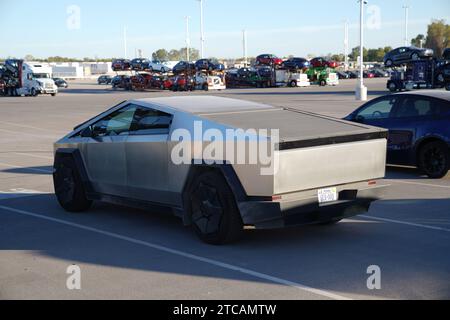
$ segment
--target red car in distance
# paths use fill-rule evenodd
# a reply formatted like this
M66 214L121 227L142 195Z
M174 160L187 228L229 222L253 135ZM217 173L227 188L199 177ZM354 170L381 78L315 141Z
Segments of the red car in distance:
M283 60L272 54L261 54L263 55L259 55L256 59L256 63L257 65L274 66L281 66L281 65L283 62Z
M322 57L316 57L310 61L310 63L312 66L313 67L323 67L334 68L338 67L338 63L334 61L332 61Z
M120 71L131 70L131 61L126 59L114 59L112 63L112 67L113 71Z

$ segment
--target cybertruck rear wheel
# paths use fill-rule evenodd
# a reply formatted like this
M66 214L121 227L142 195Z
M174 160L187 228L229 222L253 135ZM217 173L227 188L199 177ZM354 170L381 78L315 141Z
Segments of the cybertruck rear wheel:
M66 211L73 212L80 212L88 210L93 202L87 199L85 190L78 170L72 158L68 157L63 157L56 160L54 167L55 171L53 176L54 182L55 194L59 203Z
M226 181L222 175L214 171L207 171L197 176L194 180L190 189L190 200L192 224L195 231L201 240L208 244L217 245L221 245L233 242L239 239L243 233L243 223L232 192Z

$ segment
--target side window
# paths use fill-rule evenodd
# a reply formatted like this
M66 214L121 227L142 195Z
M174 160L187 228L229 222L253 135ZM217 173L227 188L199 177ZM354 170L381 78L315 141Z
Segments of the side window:
M380 101L375 102L362 110L357 114L356 118L362 120L371 120L386 119L390 117L392 111L395 104L396 100L395 98L388 98Z
M128 135L130 130L134 115L138 106L133 105L129 105L111 114L93 125L93 130L97 137L111 136Z
M395 118L402 118L417 117L430 116L434 115L438 113L438 108L437 104L434 104L430 99L423 97L407 97L401 100L403 100L399 105L397 109L395 110L394 115Z
M162 135L169 134L173 116L157 110L142 107L138 107L134 115L131 127L130 135Z

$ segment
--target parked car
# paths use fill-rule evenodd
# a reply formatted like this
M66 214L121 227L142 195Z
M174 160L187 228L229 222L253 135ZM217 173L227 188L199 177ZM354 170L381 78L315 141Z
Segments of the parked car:
M282 64L282 67L289 70L295 69L293 70L301 69L305 69L310 67L310 63L307 59L303 58L294 57L284 61Z
M345 218L366 213L374 201L378 200L384 187L377 182L385 176L386 130L363 125L355 126L345 121L290 109L270 106L247 101L209 96L187 96L126 101L80 125L54 145L55 152L53 181L57 202L68 212L88 211L94 200L132 206L138 204L140 208L169 207L168 213L175 214L195 230L200 239L209 244L220 245L238 240L246 229L269 229L312 224L334 224ZM226 147L232 143L255 141L268 142L275 145L268 164L266 159L254 162L250 160L238 165L230 164L228 159L233 159L234 152L216 158L216 164L198 163L195 154L210 154L210 143L203 143L196 138L198 120L215 133L211 137L223 136ZM183 145L190 150L195 142L197 151L179 164L174 156L180 152L180 128L192 138L183 136ZM253 128L285 128L280 137L267 135L267 130L242 135L237 132Z
M263 55L259 55L256 59L256 65L274 66L277 67L281 66L283 62L283 60L272 54L261 54Z
M339 79L341 80L344 79L350 79L350 75L347 73L343 71L336 71L337 74Z
M171 71L175 66L176 65L180 62L178 61L166 61L162 62L162 63L164 67L165 66L167 70Z
M148 59L140 58L136 58L131 61L131 66L132 70L141 71L146 70L149 68L150 62Z
M67 88L69 87L67 82L64 79L60 78L53 78L53 79L55 83L58 88Z
M181 61L176 65L175 65L172 71L174 74L187 73L193 74L196 70L195 64L190 62L182 61Z
M388 77L390 76L390 72L387 71L382 69L374 69L369 71L375 76L373 77L379 78L384 77Z
M193 77L193 76L188 75L184 74L183 75L179 75L175 77L174 82L172 86L172 90L175 91L193 91L195 88L195 81Z
M149 62L147 70L152 71L163 73L166 73L170 71L170 68L164 65L163 62L155 60L150 62Z
M415 92L399 93L378 98L371 101L361 107L345 118L347 120L388 129L389 133L387 162L391 164L416 166L427 175L432 178L441 178L446 175L450 167L450 92L425 90L419 93Z
M347 73L350 79L354 79L359 78L359 72L355 71L348 71L345 73Z
M131 70L131 64L130 60L126 59L117 59L112 61L112 67L113 71L122 71Z
M431 49L423 48L419 48L412 46L408 47L401 47L393 50L387 53L384 57L384 63L386 67L398 66L412 61L417 61L421 59L429 58L433 57L434 51Z
M315 57L317 58L313 58L310 62L311 66L316 68L319 67L336 68L338 67L338 63L334 61L329 60L323 57Z
M214 63L209 59L201 59L195 62L195 66L197 70L205 70L212 71L217 69L218 65Z
M123 75L119 75L115 77L114 77L111 82L113 90L119 88L127 90L131 90L132 88L131 78L129 76Z
M364 73L363 74L364 78L375 78L375 74L370 71L366 70L362 72Z
M112 80L112 77L107 75L104 75L100 76L97 80L97 81L99 85L104 84L111 84Z

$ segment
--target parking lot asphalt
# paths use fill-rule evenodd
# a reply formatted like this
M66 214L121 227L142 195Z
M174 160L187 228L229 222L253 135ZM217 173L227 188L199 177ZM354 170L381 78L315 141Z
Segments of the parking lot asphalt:
M137 98L191 94L209 94L262 102L278 106L287 106L337 117L345 116L361 104L354 99L355 80L346 80L336 87L247 89L189 93L112 91L108 86L99 86L93 82L69 82L70 87L54 97L0 97L0 299L290 299L450 299L450 179L430 180L411 168L388 168L384 183L390 185L384 199L375 203L368 214L344 221L336 226L314 226L268 231L249 231L240 243L216 248L201 243L190 229L184 228L177 218L156 212L147 212L98 203L87 213L71 214L64 212L56 202L52 184L52 143L70 131L74 126L124 100ZM67 267L74 264L81 268L81 290L67 290ZM381 290L369 290L367 286L367 268L374 265L381 268ZM368 79L369 98L386 94L385 79Z

